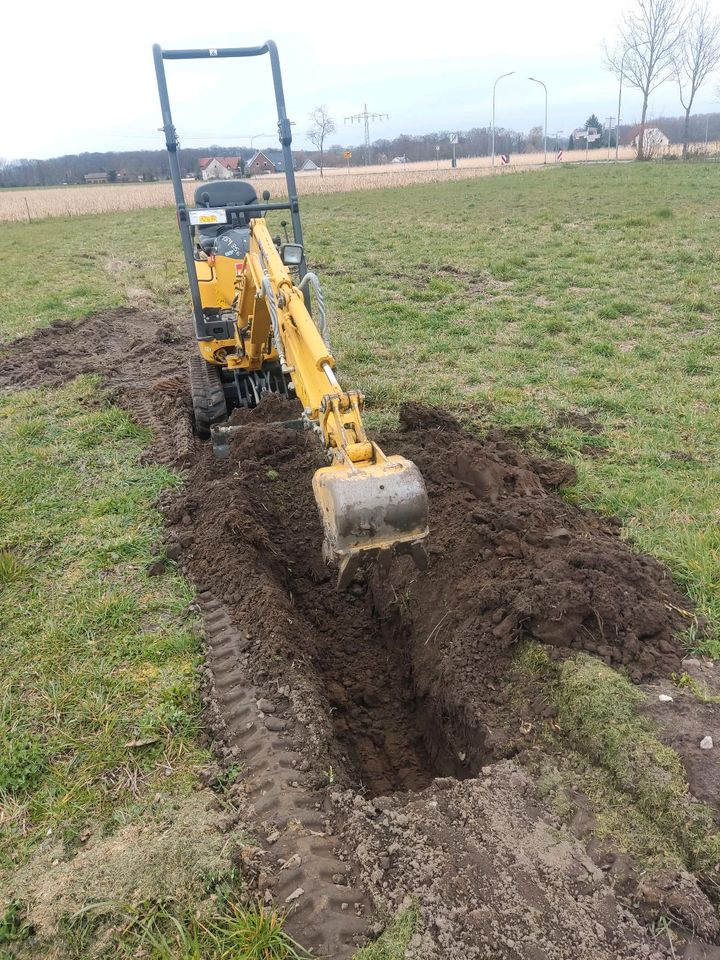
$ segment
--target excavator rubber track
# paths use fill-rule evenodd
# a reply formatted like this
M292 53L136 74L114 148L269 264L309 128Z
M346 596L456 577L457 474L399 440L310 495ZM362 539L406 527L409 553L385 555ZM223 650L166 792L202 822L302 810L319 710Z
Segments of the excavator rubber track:
M212 425L226 421L228 414L227 405L219 368L215 365L207 363L202 356L196 355L191 358L189 365L192 403L196 433L202 439L210 439Z

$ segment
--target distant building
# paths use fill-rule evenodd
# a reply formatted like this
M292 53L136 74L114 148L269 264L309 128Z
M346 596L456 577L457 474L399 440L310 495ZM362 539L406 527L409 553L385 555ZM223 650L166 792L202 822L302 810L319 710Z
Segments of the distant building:
M104 172L98 172L88 173L84 175L84 182L88 184L107 183L109 179L109 173L102 171Z
M212 157L199 159L199 166L201 178L206 181L224 179L231 179L240 175L240 157Z
M285 171L283 152L279 149L269 150L259 151L255 153L248 163L246 169L249 174L256 175L266 173L276 173Z
M300 171L318 171L319 169L318 165L311 159L307 159L300 168Z
M625 142L636 149L638 148L640 133L643 132L643 146L645 150L652 150L663 149L669 145L670 141L667 135L654 123L647 123L634 126L626 135Z
M400 156L397 156L392 159L390 163L397 164L403 164L407 163L407 157L404 155Z

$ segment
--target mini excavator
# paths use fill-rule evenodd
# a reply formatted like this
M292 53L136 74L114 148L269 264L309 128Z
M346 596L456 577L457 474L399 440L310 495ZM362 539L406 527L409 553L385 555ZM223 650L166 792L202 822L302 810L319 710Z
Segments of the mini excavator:
M362 420L364 397L358 390L341 388L329 344L324 302L318 278L307 269L291 150L291 125L286 113L278 53L273 40L257 47L166 50L155 44L153 50L167 150L192 301L194 329L198 350L190 362L190 380L196 433L204 439L210 438L217 456L230 456L229 439L244 426L227 423L232 409L255 407L266 393L301 401L302 418L282 424L314 430L329 461L313 476L313 489L323 525L323 557L338 568L338 589L345 589L360 568L376 562L385 570L396 554L410 554L419 568L427 566L424 542L428 535L428 501L423 479L415 464L400 456L387 456L366 434ZM264 190L261 201L249 180L220 180L203 183L195 190L193 207L186 205L178 158L178 139L171 115L164 60L244 58L266 55L270 57L288 200L270 203L270 194ZM283 220L284 239L271 233L265 216L272 211L288 211L291 220L292 241Z

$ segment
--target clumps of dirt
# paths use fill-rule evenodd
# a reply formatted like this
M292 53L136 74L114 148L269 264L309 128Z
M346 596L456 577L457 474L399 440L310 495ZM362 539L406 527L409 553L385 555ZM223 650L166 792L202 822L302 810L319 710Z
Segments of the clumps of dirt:
M344 816L343 840L361 866L363 880L381 914L392 913L413 901L419 905L421 921L405 955L410 960L431 960L452 957L474 960L491 956L496 960L621 960L666 957L664 950L651 944L645 932L615 895L604 874L538 799L532 781L512 762L504 761L484 770L478 778L466 783L441 778L419 795L366 800L350 792L332 794L332 801Z
M148 390L155 378L184 373L188 358L189 321L170 318L166 313L123 307L98 313L79 323L58 320L47 328L39 328L30 336L7 346L0 351L0 387L58 386L82 374L100 374L121 400L123 390L141 386Z
M620 537L620 524L572 506L558 494L559 489L574 482L574 470L566 464L531 458L497 431L480 440L470 436L447 413L409 405L401 410L402 431L384 435L382 445L415 461L426 480L431 508L431 564L428 573L416 574L396 568L387 579L373 582L374 603L386 618L393 607L409 647L418 695L431 698L472 723L502 696L512 657L522 636L548 644L555 655L584 650L628 671L634 679L670 674L680 668L681 646L677 635L687 627L687 600L673 583L668 569L654 559L637 553Z
M293 406L273 398L255 410L234 416L244 429L232 442L231 458L221 464L204 448L194 458L184 492L168 494L164 507L174 541L170 548L196 582L222 599L253 640L252 668L260 684L291 683L296 710L305 730L299 737L316 770L328 770L373 794L424 788L434 776L472 777L488 759L503 753L501 714L508 703L512 657L525 636L549 645L557 656L582 649L628 670L635 679L669 674L680 667L680 633L688 603L660 563L634 552L620 536L619 524L575 508L558 493L575 479L573 467L530 457L497 431L480 440L464 431L450 414L410 404L402 408L401 429L381 436L383 448L415 460L425 477L430 503L430 568L422 574L407 561L397 561L388 577L358 577L346 594L336 593L333 577L320 559L321 527L311 488L311 473L325 462L314 436L280 428L272 422L295 416Z

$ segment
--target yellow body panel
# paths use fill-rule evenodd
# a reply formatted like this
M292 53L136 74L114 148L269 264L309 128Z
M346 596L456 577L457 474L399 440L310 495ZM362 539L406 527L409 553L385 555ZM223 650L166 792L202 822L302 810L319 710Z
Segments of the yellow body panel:
M331 466L316 471L313 487L324 525L326 558L340 562L340 583L348 582L361 558L390 555L397 550L412 552L416 562L421 563L419 543L427 536L427 498L423 481L415 466L401 457L386 458L378 446L367 438L362 421L363 395L357 390L342 391L333 373L335 361L308 311L303 293L293 282L292 275L282 260L263 218L251 219L249 250L242 260L219 256L196 262L203 307L229 313L234 321L234 339L201 341L197 344L204 359L233 369L258 370L266 363L280 361L303 407L305 418L318 424Z

